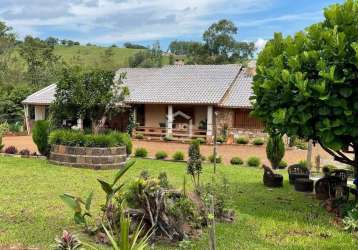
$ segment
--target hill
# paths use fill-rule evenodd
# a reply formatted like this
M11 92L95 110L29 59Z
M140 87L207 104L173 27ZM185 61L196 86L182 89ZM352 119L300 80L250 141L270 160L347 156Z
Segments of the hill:
M88 67L93 67L107 69L113 69L121 67L128 67L128 58L141 50L139 49L115 48L110 48L94 46L65 46L59 45L55 47L55 55L61 56L64 61L70 64L82 65Z

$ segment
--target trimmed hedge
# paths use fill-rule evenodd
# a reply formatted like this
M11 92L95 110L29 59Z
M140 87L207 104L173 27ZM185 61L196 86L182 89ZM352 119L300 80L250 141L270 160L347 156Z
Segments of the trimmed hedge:
M264 144L265 142L266 141L262 138L258 137L259 138L255 138L252 142L253 145L255 145L259 146Z
M144 148L140 147L142 148L136 148L134 155L135 153L135 157L147 157L148 153L148 151Z
M126 146L127 154L131 154L132 150L132 144L130 136L128 134L124 133L115 132L115 131L104 134L86 134L80 131L68 130L56 130L51 132L49 136L49 144L54 145L76 146L81 147L107 147Z
M216 155L216 163L221 163L222 161L222 157L218 155ZM210 155L208 158L211 163L214 163L214 155Z
M239 157L233 157L230 161L231 164L234 165L242 165L244 163L242 159Z
M50 150L49 141L49 137L50 125L48 121L44 120L39 120L34 123L34 126L32 130L32 138L34 142L37 146L38 150L42 155L46 156L48 155Z
M249 138L245 136L241 136L237 138L236 141L237 144L248 144L249 142Z
M155 154L155 158L158 159L164 159L168 157L168 154L164 151L159 151Z
M173 160L180 161L184 160L184 153L181 151L176 151L173 155L173 157L172 155Z
M259 167L261 165L261 161L260 158L253 156L251 157L249 157L247 161L247 165L251 167Z

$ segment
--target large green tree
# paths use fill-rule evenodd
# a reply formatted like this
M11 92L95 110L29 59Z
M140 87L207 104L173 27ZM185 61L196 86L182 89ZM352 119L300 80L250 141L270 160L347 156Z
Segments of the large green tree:
M58 75L58 71L60 66L59 61L59 57L54 54L54 47L46 42L38 38L27 36L24 40L20 47L20 54L26 62L27 73L26 71L26 78L33 86L38 87L44 86L49 84L56 80Z
M55 120L68 119L70 118L75 119L88 117L92 122L92 130L95 134L101 129L108 118L120 109L120 105L124 98L128 94L128 90L122 80L126 75L122 74L115 79L115 75L112 71L98 70L83 71L79 68L65 68L62 73L62 77L57 84L57 86L54 103L51 106L51 112Z
M319 144L338 161L354 166L356 176L358 176L358 28L358 0L349 0L341 4L336 4L324 9L324 20L307 28L305 31L296 33L293 37L284 37L278 32L259 55L257 62L257 74L254 78L253 114L262 119L270 132L279 132L290 136L297 135L302 138L312 139Z

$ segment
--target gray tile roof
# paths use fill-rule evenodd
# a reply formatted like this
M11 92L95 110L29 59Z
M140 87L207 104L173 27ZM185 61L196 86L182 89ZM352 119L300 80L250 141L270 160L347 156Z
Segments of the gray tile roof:
M247 69L243 69L227 93L223 98L219 106L225 107L238 108L250 108L253 106L252 105L249 98L253 95L252 85L253 77L247 71Z
M182 65L168 66L158 69L121 69L117 72L127 72L127 78L125 82L128 86L130 91L130 95L125 102L132 103L162 103L185 104L218 104L227 90L233 82L241 68L241 65Z
M31 104L44 105L48 105L54 101L55 97L54 97L56 90L56 84L52 84L32 94L25 99L22 103L25 104Z
M122 72L126 72L127 76L124 81L128 86L130 94L126 99L126 103L154 103L158 104L162 103L183 104L208 104L217 105L225 107L251 107L249 100L251 93L251 86L252 78L242 71L242 65L233 64L231 65L181 65L165 66L162 68L122 68L117 71L116 78ZM23 102L25 104L49 105L54 99L56 85L53 84L27 97Z

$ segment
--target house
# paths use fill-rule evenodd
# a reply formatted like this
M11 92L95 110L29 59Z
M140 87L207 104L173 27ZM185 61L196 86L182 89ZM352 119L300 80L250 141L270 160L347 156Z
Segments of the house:
M201 137L211 140L215 126L219 134L235 134L247 132L260 132L263 128L261 122L249 115L252 106L249 99L252 94L252 74L249 69L237 64L228 65L171 65L160 68L122 68L117 71L117 77L122 71L127 73L125 81L129 89L130 93L124 102L134 110L134 118L137 125L135 132L150 139L168 137L181 140ZM53 84L27 97L24 101L26 120L29 131L33 120L47 119L49 105L53 100L57 85ZM110 119L107 126L114 129L122 130L126 128L128 120L128 111Z

